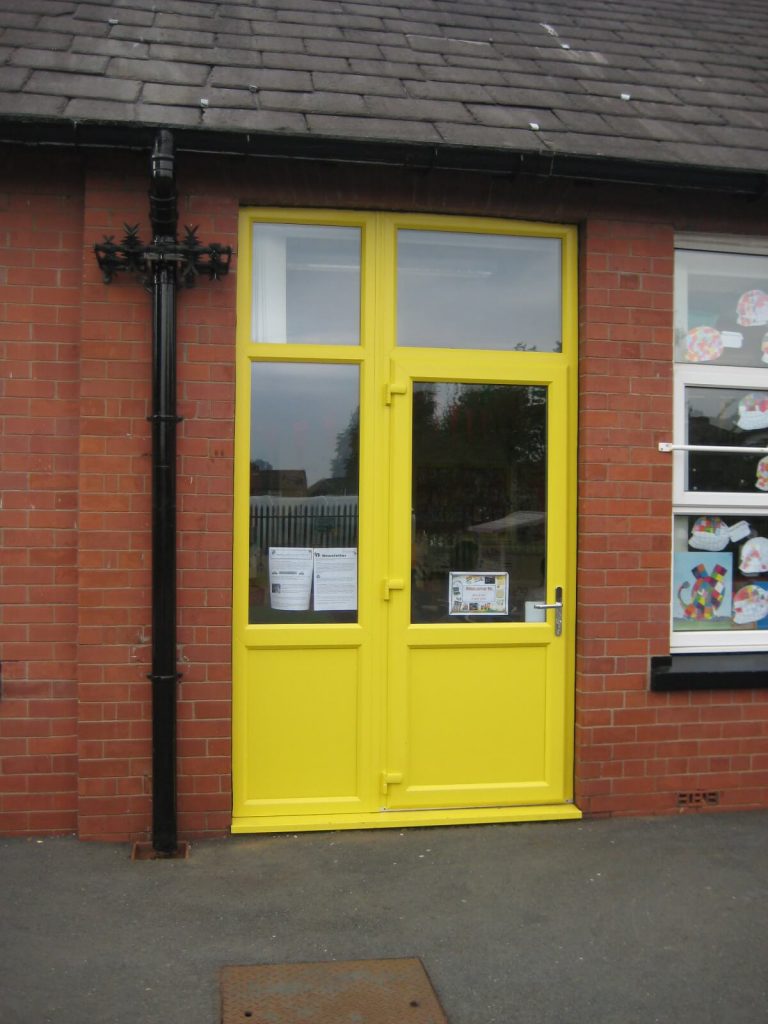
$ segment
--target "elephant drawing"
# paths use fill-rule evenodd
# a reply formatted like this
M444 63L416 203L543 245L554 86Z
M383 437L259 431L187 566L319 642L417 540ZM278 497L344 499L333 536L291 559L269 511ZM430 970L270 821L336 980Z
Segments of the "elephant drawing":
M691 585L687 581L678 588L677 598L682 607L685 618L701 621L705 621L713 618L723 602L725 587L725 578L728 570L721 565L716 564L710 573L703 562L691 569L692 574L696 578L689 595L684 596L683 592L688 590Z

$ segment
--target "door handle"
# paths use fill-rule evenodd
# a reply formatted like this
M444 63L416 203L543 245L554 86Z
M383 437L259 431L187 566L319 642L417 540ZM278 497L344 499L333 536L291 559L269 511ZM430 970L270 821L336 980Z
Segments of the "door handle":
M555 609L555 636L562 636L562 617L563 603L562 598L563 594L562 587L559 586L555 588L555 601L552 603L535 603L533 607L540 610Z
M383 598L385 601L389 601L391 591L396 590L403 590L405 587L405 581L402 579L390 579L392 578L383 580Z

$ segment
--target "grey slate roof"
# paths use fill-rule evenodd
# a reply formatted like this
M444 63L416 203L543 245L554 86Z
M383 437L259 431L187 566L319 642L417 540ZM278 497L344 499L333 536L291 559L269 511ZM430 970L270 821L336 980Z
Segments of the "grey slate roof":
M673 173L689 167L765 175L768 163L768 0L474 0L112 0L108 3L61 0L0 0L0 138L88 141L109 129L111 141L129 140L156 126L170 127L201 148L332 153L334 147L398 146L445 161L458 153L544 164L561 159L654 165Z

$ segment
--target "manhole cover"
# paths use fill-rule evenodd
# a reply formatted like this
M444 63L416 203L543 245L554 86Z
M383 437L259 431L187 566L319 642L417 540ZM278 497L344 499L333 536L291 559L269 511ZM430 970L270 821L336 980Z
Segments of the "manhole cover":
M424 967L417 958L224 967L221 972L222 1024L448 1024Z

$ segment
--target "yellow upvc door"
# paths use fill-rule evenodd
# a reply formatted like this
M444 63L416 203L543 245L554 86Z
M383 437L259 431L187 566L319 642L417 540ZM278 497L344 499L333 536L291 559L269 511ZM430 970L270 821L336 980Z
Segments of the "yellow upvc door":
M571 228L473 219L250 209L241 216L234 624L234 830L243 832L579 817L572 803L575 444L575 233Z

